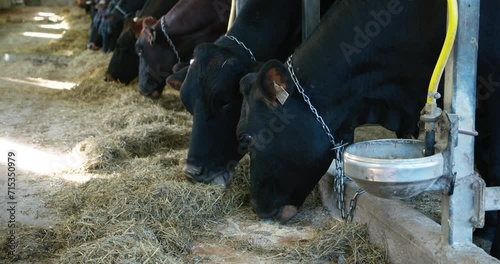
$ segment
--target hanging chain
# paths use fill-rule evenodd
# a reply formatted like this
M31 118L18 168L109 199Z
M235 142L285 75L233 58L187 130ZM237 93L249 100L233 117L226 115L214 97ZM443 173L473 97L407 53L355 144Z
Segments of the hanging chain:
M252 60L253 60L255 63L256 59L254 56L252 52L243 42L239 41L236 37L229 35L225 35L225 37L229 38L231 40L235 41L235 42L246 50L247 50L250 55Z
M181 61L179 54L176 49L175 45L174 44L167 33L165 25L165 16L162 16L161 21L161 27L162 31L168 42L170 46L175 54L178 61L179 64Z
M342 219L347 219L345 211L345 203L344 199L345 191L344 179L343 164L343 148L342 151L336 151L335 163L336 174L334 177L334 191L336 195L337 208L339 209L341 216Z
M334 191L336 195L337 208L339 209L342 218L346 221L352 222L354 215L354 211L357 204L357 199L359 195L365 192L363 189L358 189L350 202L349 210L346 216L344 197L345 193L344 176L343 155L344 149L347 143L340 142L339 144L335 143L334 138L330 130L324 121L310 101L310 98L305 93L297 78L293 69L292 62L293 53L287 60L287 68L291 76L291 78L297 89L302 96L304 101L307 103L312 113L316 116L316 120L320 123L328 138L333 147L332 150L335 150L336 173L334 177Z

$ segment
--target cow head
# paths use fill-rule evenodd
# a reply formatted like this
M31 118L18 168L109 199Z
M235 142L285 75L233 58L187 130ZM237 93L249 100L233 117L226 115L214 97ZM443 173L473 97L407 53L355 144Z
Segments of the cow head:
M136 11L141 9L144 5L146 0L120 0L117 4L112 6L110 5L108 6L108 10L104 16L99 29L99 33L102 35L103 41L103 52L113 51L117 45L117 41L122 31L124 24L125 20L132 17Z
M244 153L238 150L238 144L235 133L240 111L242 96L238 93L239 80L248 70L241 60L233 55L228 49L211 44L199 44L194 51L194 59L187 72L186 78L181 87L180 92L181 99L185 107L193 116L193 125L189 150L184 171L187 177L193 181L209 183L228 183L232 178L235 166L242 157ZM178 87L179 83L173 84L173 79L169 79L169 85Z
M124 19L123 16L119 16L113 13L106 13L103 17L101 22L99 26L99 34L101 35L102 39L103 46L102 47L104 52L106 53L110 51L114 51L117 43L117 39L118 39L123 28Z
M260 218L274 218L284 223L294 216L299 208L321 177L327 170L333 158L333 153L327 137L313 114L296 89L287 70L280 61L274 60L265 64L259 73L248 74L240 81L240 89L243 96L243 104L237 130L240 148L247 151L250 155L251 161L250 166L252 205L254 210Z
M166 83L165 79L172 73L172 66L178 62L176 55L171 47L159 22L158 22L152 17L146 17L143 22L143 27L135 45L136 52L139 56L139 90L141 94L147 97L158 98L162 93Z
M87 48L93 50L97 50L101 48L102 46L102 37L99 32L100 25L102 21L105 12L105 8L106 8L104 4L97 4L95 13L92 17L92 21L90 29L89 38L88 45L87 43Z
M108 67L105 77L105 81L115 81L127 84L129 83L138 76L138 69L139 59L135 51L136 36L142 27L142 20L135 22L131 19L127 19L124 25L124 29L117 41L117 47L114 51L110 61Z

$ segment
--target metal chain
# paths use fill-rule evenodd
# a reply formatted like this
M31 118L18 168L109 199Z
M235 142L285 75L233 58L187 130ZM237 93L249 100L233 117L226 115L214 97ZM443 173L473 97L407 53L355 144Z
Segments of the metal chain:
M246 50L247 50L250 55L252 60L253 60L255 63L256 59L254 56L252 52L243 42L239 41L236 37L229 35L225 35L225 37L229 38L231 40L235 41L235 42Z
M334 192L336 193L336 197L337 207L339 209L342 219L346 219L344 195L345 195L345 191L343 165L343 148L340 152L340 150L336 151L336 156L335 160L336 164L335 170L336 168L336 174L334 177Z
M115 9L120 12L123 16L125 18L127 18L129 14L126 13L120 6L120 4L124 1L122 0L121 0L112 8Z
M294 84L306 103L307 103L311 111L316 117L317 120L321 125L333 147L332 150L335 150L336 173L334 180L334 190L336 193L336 202L342 218L346 221L352 222L357 203L357 199L359 195L365 192L363 189L358 189L353 197L350 201L349 211L346 216L344 198L345 194L344 177L343 155L344 149L347 143L340 142L339 144L335 143L334 138L324 120L318 113L316 109L312 104L309 97L305 93L297 78L293 69L292 63L293 53L287 60L287 68Z
M356 208L357 204L357 200L358 196L366 192L362 189L358 189L355 194L350 201L349 210L349 211L345 220L347 221L345 222L352 222L354 217L354 212Z
M121 8L119 5L116 5L115 8L117 10L124 16L122 17L127 17L127 13L122 9Z
M181 61L179 54L176 49L175 45L174 44L167 33L165 25L165 16L162 16L161 21L161 27L162 31L168 42L170 46L175 54L178 61L179 64Z
M336 144L333 136L330 131L328 127L325 123L323 119L318 113L316 109L312 104L309 97L305 94L304 90L301 86L294 72L292 65L292 60L293 54L288 58L287 63L288 69L291 75L292 80L296 86L298 91L302 96L304 100L308 105L313 114L315 115L317 120L321 125L323 129L327 135L330 142L333 146L334 148L332 149L337 149L342 147L342 145L338 145Z

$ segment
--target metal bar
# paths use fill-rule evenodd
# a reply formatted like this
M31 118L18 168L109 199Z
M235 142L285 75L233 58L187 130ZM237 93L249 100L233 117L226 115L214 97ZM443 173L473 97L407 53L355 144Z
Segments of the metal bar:
M489 187L485 188L485 211L491 211L500 210L500 187Z
M459 130L466 131L474 131L475 115L475 98L478 32L479 26L479 0L458 0L459 21L457 34L454 49L446 67L444 107L446 111L459 116ZM456 173L456 182L455 191L452 196L442 195L442 212L441 227L445 242L451 245L459 243L472 243L472 228L471 220L474 215L474 190L470 187L475 178L473 163L474 163L474 136L458 134L458 145L451 148L452 173Z
M231 1L231 5L230 16L228 22L227 31L229 31L229 30L234 22L234 21L236 17L236 1L238 0L233 0Z
M319 24L320 20L320 0L303 0L302 3L302 39L304 40L311 34L315 27Z

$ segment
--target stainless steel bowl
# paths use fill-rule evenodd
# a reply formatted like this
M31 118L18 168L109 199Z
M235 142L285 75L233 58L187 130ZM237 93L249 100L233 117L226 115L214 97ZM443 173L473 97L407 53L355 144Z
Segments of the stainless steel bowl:
M444 159L439 149L435 149L435 155L424 157L423 153L424 147L424 142L419 140L399 139L385 139L368 141L352 144L345 149L344 156L344 166L345 174L351 178L355 183L369 193L382 198L397 199L403 199L412 197L419 194L429 188L439 177L443 175L444 167Z

